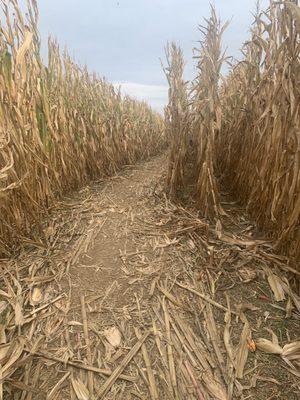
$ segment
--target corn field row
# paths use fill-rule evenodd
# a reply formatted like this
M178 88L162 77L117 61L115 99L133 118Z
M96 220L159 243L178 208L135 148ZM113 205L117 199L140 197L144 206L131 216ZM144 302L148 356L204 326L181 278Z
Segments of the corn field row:
M65 51L62 55L56 42L50 38L48 45L48 66L44 65L41 55L41 47L38 30L38 9L36 0L28 1L28 9L26 14L21 12L18 0L1 0L3 15L3 22L0 27L0 221L0 253L7 254L11 245L32 235L32 226L39 227L42 218L49 206L60 196L92 179L114 174L122 165L130 164L156 153L161 149L164 139L164 128L162 118L144 103L138 102L128 97L122 98L120 92L111 84L75 64ZM31 239L39 239L43 232L39 229Z
M243 46L243 60L230 63L230 72L226 78L221 77L221 68L227 60L222 52L221 41L226 24L222 26L213 9L205 25L200 27L202 38L199 50L194 53L197 60L197 77L191 82L185 82L183 75L183 57L181 51L174 43L167 48L167 64L165 71L169 84L169 102L165 114L167 138L171 144L167 180L168 191L171 196L177 198L192 187L193 194L201 215L217 223L224 213L220 200L221 187L225 187L244 205L255 220L258 228L272 240L276 249L298 258L300 254L300 103L300 9L297 1L270 2L269 9L257 12L251 30L251 39Z

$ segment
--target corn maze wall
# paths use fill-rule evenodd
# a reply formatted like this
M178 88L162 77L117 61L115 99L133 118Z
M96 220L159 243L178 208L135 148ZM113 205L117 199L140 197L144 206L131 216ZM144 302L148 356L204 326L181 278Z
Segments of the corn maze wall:
M17 0L10 1L1 0L3 11L0 34L0 253L7 254L13 244L33 235L32 226L38 227L48 207L60 196L92 179L114 174L121 166L133 163L157 153L161 149L164 139L164 128L161 116L153 111L146 104L135 101L128 97L122 98L120 92L104 80L75 64L65 51L62 55L56 42L49 38L48 51L48 65L44 64L41 55L40 42L38 30L38 9L36 0L29 1L26 19L21 11ZM38 230L33 240L40 240L43 234L43 230Z
M198 65L196 79L188 84L183 79L183 60L181 51L173 44L167 52L168 65L165 71L170 85L170 96L166 114L167 135L171 144L167 182L170 195L176 197L193 182L196 203L201 214L215 222L224 212L220 203L220 189L223 185L243 204L256 222L258 228L274 242L274 248L292 256L300 257L300 104L300 9L297 1L271 2L267 10L257 12L249 41L243 46L243 60L231 64L231 70L226 78L221 79L221 69L225 59L221 49L221 38L226 25L222 26L213 9L209 20L201 27L202 37L199 50L196 54ZM194 171L191 177L186 165Z

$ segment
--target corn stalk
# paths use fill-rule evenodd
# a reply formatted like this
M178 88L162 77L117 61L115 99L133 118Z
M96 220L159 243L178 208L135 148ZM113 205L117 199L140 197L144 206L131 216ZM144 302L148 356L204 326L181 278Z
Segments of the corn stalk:
M166 133L170 148L169 153L169 157L167 179L167 186L170 197L175 199L179 190L183 187L185 182L184 169L187 150L187 140L189 128L188 96L187 91L187 82L185 82L183 77L184 69L184 61L181 49L174 43L167 46L166 51L167 66L164 69L169 85L169 102L165 110L165 115Z
M1 0L4 18L0 30L0 212L0 253L9 253L12 246L30 238L39 241L43 239L42 221L49 207L62 195L81 186L90 180L112 174L126 164L132 164L159 152L164 145L164 128L161 116L144 103L136 101L128 97L123 98L118 89L95 74L90 74L86 67L82 68L76 65L66 52L62 54L57 43L50 37L48 47L48 66L42 63L38 30L38 9L36 0L29 1L25 19L17 1Z

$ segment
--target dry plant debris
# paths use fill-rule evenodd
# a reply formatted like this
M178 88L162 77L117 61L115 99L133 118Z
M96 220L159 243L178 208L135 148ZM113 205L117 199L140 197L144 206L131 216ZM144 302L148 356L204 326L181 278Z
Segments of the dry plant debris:
M166 182L167 193L178 200L192 195L202 216L217 224L224 211L220 203L220 196L224 188L245 206L257 225L260 236L264 232L272 242L273 249L300 260L300 195L299 131L300 121L300 61L299 1L270 1L266 10L261 10L258 4L251 30L251 36L242 49L241 60L235 60L223 53L221 45L222 35L228 24L222 25L212 6L210 18L204 18L204 25L200 25L201 41L193 56L197 61L197 74L191 82L184 81L184 63L182 51L174 44L167 47L167 66L165 70L169 86L169 101L165 115L167 137L170 143ZM226 61L229 67L229 75L222 77L221 70Z
M36 24L38 11L35 0L28 1L28 22L24 20L16 0L9 3L15 12L11 23L7 1L1 0L8 25L0 32L0 111L4 128L0 138L1 154L1 209L5 216L0 225L1 266L0 313L0 399L24 400L159 399L222 400L257 398L263 400L274 398L297 400L300 392L300 319L299 266L295 260L299 253L299 151L298 144L299 108L299 9L296 2L271 2L270 10L256 15L251 41L246 44L245 59L234 66L228 79L220 86L220 72L223 59L220 44L223 29L213 9L205 27L199 55L198 75L190 91L183 79L183 58L180 49L173 44L168 47L166 73L170 86L170 100L166 112L167 136L171 143L167 167L163 156L115 174L119 168L155 153L165 143L161 118L145 105L121 96L112 86L76 66L67 55L62 57L55 42L50 41L49 69L41 64ZM221 182L234 189L246 210L237 205L222 189ZM66 197L60 196L98 176L104 178ZM164 168L166 172L169 200L160 184ZM10 245L12 241L20 244L18 255L11 256ZM257 234L257 226L269 232L268 238ZM187 200L185 207L173 201ZM241 130L245 132L244 141L239 140ZM247 211L255 218L251 224Z
M223 204L227 217L222 218L222 232L201 219L194 208L186 209L167 200L160 188L160 177L165 158L158 158L109 180L86 188L71 201L66 199L53 213L49 225L54 227L47 248L28 246L16 260L2 260L1 319L1 341L0 352L2 380L2 398L13 395L17 399L132 399L245 399L254 397L266 400L273 394L283 399L297 399L299 389L300 359L299 342L300 300L291 269L296 270L291 261L273 254L267 241L251 239L251 232L244 227L251 226L244 216L242 224L236 217L236 206ZM139 207L132 209L133 200Z

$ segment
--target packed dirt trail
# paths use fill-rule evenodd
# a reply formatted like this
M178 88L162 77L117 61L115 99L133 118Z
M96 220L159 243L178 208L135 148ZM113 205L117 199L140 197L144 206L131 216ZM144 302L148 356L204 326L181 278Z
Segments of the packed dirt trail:
M30 242L17 259L3 260L3 278L8 293L15 301L15 325L10 321L10 335L16 340L6 356L11 362L3 372L9 375L8 392L11 399L155 399L274 399L299 399L299 375L298 352L300 299L292 288L294 266L283 257L273 254L267 240L255 238L255 229L238 206L227 199L222 203L228 215L214 227L210 226L198 217L192 206L186 209L167 200L162 189L163 172L166 168L166 156L159 156L147 162L126 168L112 178L92 184L58 204L44 228L45 241ZM16 270L13 288L4 276Z
M137 169L130 169L128 173L116 177L110 180L100 192L95 200L100 211L95 223L90 230L93 239L92 243L88 243L88 250L83 253L69 270L72 284L72 301L76 302L81 295L90 294L101 295L107 291L106 301L114 311L132 304L132 296L144 297L145 282L143 278L145 271L144 264L153 273L149 255L154 254L153 247L149 247L149 243L141 238L147 220L151 215L146 203L148 190L153 187L153 183L158 180L162 173L163 157L144 164ZM131 259L136 259L140 261L131 268Z

